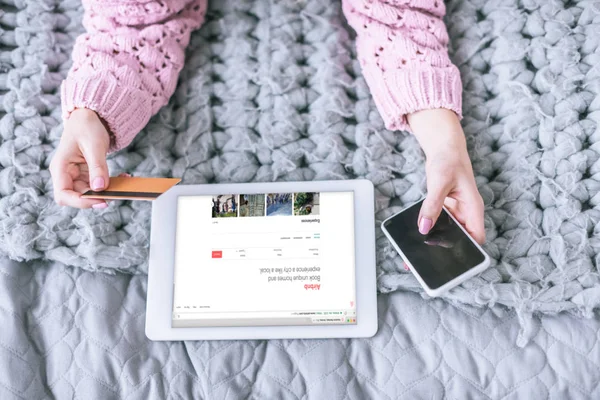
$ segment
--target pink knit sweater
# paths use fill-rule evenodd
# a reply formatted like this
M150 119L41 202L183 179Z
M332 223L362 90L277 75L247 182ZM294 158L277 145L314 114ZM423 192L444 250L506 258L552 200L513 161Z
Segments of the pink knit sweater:
M207 0L82 0L85 8L84 24L88 32L77 38L73 54L74 63L62 87L63 118L67 118L75 108L87 108L95 111L104 121L112 135L111 151L126 147L174 92L178 75L184 64L184 50L190 40L190 33L202 24L206 12ZM448 108L461 115L461 83L458 69L450 62L447 52L448 35L442 19L445 13L443 0L342 0L344 12L350 24L357 32L357 49L363 74L371 90L372 95L388 129L408 129L406 115L419 110L435 108Z

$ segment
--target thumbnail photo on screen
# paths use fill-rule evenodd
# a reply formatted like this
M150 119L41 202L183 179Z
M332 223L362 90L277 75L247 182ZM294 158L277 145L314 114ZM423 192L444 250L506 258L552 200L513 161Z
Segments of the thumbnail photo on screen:
M265 216L265 194L241 194L239 201L239 217L261 217Z
M274 194L267 194L267 205L266 212L267 216L292 216L292 197L293 197L291 193L276 193Z
M238 203L235 195L218 195L212 197L212 218L220 218L237 217L238 207Z
M303 192L295 193L294 198L294 215L299 215L303 216L308 215L319 215L319 193Z

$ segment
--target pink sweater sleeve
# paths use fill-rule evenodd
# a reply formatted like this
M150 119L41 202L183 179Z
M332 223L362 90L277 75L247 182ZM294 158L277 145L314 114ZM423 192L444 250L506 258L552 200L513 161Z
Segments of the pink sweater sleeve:
M409 130L406 115L423 109L444 108L452 110L461 118L462 96L462 85L458 69L451 62L447 53L448 36L443 20L446 9L442 0L343 0L344 12L349 23L357 33L357 50L364 77L371 90L374 100L387 128Z
M206 10L206 0L165 0L161 1L147 0L126 1L116 0L83 0L85 11L83 22L87 32L77 38L73 52L73 65L61 88L63 118L67 119L75 108L87 108L95 111L104 121L111 133L111 151L118 150L128 145L149 120L168 100L175 91L178 75L184 65L184 52L190 38L190 33L202 24Z

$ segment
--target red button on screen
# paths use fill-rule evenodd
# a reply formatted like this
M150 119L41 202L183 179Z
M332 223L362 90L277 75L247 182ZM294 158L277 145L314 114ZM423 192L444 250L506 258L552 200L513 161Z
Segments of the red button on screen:
M212 258L222 258L222 251L212 251Z

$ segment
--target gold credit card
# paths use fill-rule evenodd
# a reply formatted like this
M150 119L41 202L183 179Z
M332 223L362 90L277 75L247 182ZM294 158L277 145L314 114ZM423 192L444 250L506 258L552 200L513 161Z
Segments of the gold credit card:
M111 177L107 188L103 191L98 192L90 190L81 196L84 198L119 200L154 200L174 186L181 182L181 179L175 178L162 178L132 177L121 176L117 177Z

